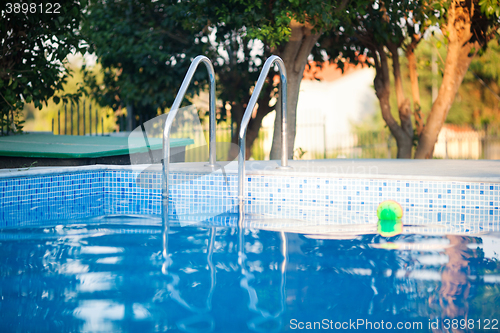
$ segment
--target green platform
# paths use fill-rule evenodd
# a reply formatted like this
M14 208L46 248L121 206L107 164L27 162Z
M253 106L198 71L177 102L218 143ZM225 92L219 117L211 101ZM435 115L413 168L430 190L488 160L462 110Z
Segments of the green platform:
M157 156L162 153L162 138L153 138L149 140L149 150L143 138L132 138L129 142L129 137L99 136L77 136L30 133L28 134L0 137L0 168L23 166L36 160L38 165L82 165L106 163L113 164L130 164L129 154L149 154L151 150ZM178 161L184 161L185 147L194 143L193 139L178 139L170 138L171 152L177 156ZM58 161L63 158L67 162Z

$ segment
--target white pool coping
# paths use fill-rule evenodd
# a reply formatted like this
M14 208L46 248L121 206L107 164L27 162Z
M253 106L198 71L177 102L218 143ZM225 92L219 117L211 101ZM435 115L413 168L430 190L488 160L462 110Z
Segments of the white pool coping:
M369 179L411 180L424 181L448 181L494 183L500 183L500 160L405 160L383 159L332 159L328 160L290 160L289 165L293 168L285 171L276 169L281 164L280 161L246 161L246 175L259 175L315 177ZM127 170L140 172L149 170L153 172L161 172L161 164L153 165L98 165L67 167L41 167L10 169L0 169L0 178L31 177L52 174L60 174L101 170ZM238 162L232 162L221 162L221 167L213 169L206 166L207 162L177 163L171 163L170 172L195 173L215 173L238 174Z

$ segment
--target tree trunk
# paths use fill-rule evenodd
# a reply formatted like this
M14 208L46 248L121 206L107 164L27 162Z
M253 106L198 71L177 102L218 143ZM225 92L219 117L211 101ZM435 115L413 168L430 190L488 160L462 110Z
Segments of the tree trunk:
M247 135L245 143L245 160L249 160L252 155L252 151L253 145L255 141L259 136L259 131L262 124L262 118L258 117L260 118L250 119L248 126ZM240 131L241 123L237 123L236 130L231 139L231 145L229 149L228 161L233 161L238 157L239 151L239 147L238 134Z
M251 157L253 145L258 136L259 131L261 127L263 118L272 111L274 106L269 106L271 98L271 94L274 89L272 82L269 78L267 83L264 87L257 101L258 108L255 116L250 119L247 129L245 147L246 145L245 156L245 160L247 160ZM234 131L231 140L231 144L228 155L228 160L233 160L237 158L239 153L239 133L240 131L242 118L245 111L242 104L234 106L232 110L232 122L236 122L237 126L236 131Z
M472 60L472 56L468 56L469 50L457 50L461 47L457 45L449 45L448 50L448 54L446 58L443 80L436 100L433 105L425 126L420 136L419 143L415 154L415 158L422 159L427 159L432 158L434 147L441 129L443 125L467 70Z
M406 56L408 60L410 80L412 93L414 114L415 126L416 131L418 137L422 133L424 125L423 120L421 109L420 93L419 90L418 79L417 64L416 57L414 51L416 46L420 39L413 38L411 43L408 47L406 51Z
M132 132L131 131L135 128L134 125L134 116L133 107L130 103L126 108L127 110L126 127L126 131Z
M372 53L379 56L375 56L376 75L374 81L374 85L377 97L378 97L383 118L397 142L398 149L397 158L411 158L412 141L411 138L395 120L391 113L390 101L390 84L389 67L386 54L383 46L377 46L377 48L372 50Z
M466 7L459 6L457 2L453 1L448 13L448 18L446 26L442 27L449 40L442 84L439 89L438 95L433 105L425 126L420 136L418 146L415 154L415 158L424 159L432 158L435 143L460 86L471 62L473 57L473 52L477 52L481 46L478 42L471 42L472 35L471 28L472 14L474 11L473 3L470 10Z
M287 132L288 150L287 155L289 159L293 158L293 152L296 129L296 114L299 91L301 82L308 57L312 49L321 33L311 34L313 27L307 23L302 24L292 19L290 26L292 31L290 39L284 47L280 55L284 62L286 69L288 82L287 93ZM276 115L274 128L273 141L271 150L270 159L276 160L281 158L281 107L279 99L276 108Z
M443 318L454 318L467 316L469 307L468 300L471 288L471 284L468 277L471 273L471 258L473 258L471 249L467 246L469 241L465 236L449 235L448 237L450 246L445 249L445 253L449 259L447 264L441 272L441 286L439 292L439 302L444 305L441 310Z
M239 151L239 139L238 141L241 124L241 120L245 109L242 104L238 103L233 105L231 111L231 122L236 124L236 128L232 134L231 143L228 154L228 161L234 160L238 157Z
M388 48L392 55L393 74L395 82L395 88L397 100L401 131L398 131L396 138L398 149L397 158L412 158L413 138L413 129L411 115L410 103L404 92L398 50L398 45L389 42Z
M248 127L246 136L245 153L245 160L247 160L251 157L253 145L258 136L259 131L261 127L263 117L257 117L250 120ZM238 157L239 151L239 133L241 126L241 122L237 122L236 130L233 134L231 140L231 144L228 155L228 161L234 160Z
M258 115L254 118L250 120L248 127L246 139L246 151L245 149L246 154L245 159L247 160L251 157L253 150L253 145L255 141L258 137L259 131L261 127L263 118L262 114L256 114Z

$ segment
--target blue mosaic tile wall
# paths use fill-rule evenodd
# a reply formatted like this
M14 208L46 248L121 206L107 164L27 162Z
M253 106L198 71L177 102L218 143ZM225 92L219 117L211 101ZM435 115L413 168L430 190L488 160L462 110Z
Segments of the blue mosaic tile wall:
M148 183L144 182L143 186L138 186L137 181L138 172L109 171L105 171L105 205L104 214L161 214L161 175L154 174L154 178L159 177L158 181L155 180L154 184L159 184L155 188ZM140 180L146 181L150 179L140 178Z
M373 223L378 204L385 200L394 200L400 203L404 210L405 223L418 224L434 223L443 224L463 224L465 230L479 231L489 227L492 223L500 221L499 212L500 201L499 196L499 184L452 182L408 181L361 179L300 177L247 176L248 187L245 193L249 212L268 214L285 218L298 218L308 221L312 224L326 224L334 222L336 224Z
M286 219L301 219L302 225L374 223L376 207L381 201L391 199L400 202L405 212L405 223L418 225L435 224L458 227L465 232L489 230L494 226L498 229L500 218L499 184L454 182L331 178L308 177L258 176L253 175L246 178L246 213L261 214ZM28 178L0 179L0 226L25 225L43 220L70 219L111 214L151 214L160 215L162 210L161 191L161 174L156 172L136 172L125 170L106 170L71 174L39 176ZM170 192L169 213L173 215L196 215L212 217L224 213L237 213L237 175L176 173L169 176Z
M0 179L0 227L20 225L27 225L43 220L73 219L100 215L104 214L104 175L102 171L81 173L18 178Z
M217 174L190 174L176 173L169 175L169 214L181 215L196 214L209 214L216 215L227 212L237 212L237 176L231 175L225 176ZM153 172L106 171L105 184L105 214L155 214L160 215L162 211L162 174Z

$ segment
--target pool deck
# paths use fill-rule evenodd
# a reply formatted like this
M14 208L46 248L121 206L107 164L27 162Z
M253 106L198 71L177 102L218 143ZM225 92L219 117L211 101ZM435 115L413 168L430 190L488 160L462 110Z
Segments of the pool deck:
M492 183L500 183L500 160L411 160L379 159L332 159L328 160L292 160L288 162L292 169L284 171L275 168L280 165L280 161L246 161L246 175L304 176L316 177L317 176L338 178L412 180L477 182ZM22 177L56 173L69 173L81 171L102 170L125 170L161 172L161 164L151 165L131 165L127 166L111 165L100 165L69 167L42 167L7 169L0 170L0 178ZM206 166L206 162L180 163L171 163L170 172L199 173L217 173L238 174L238 168L237 161L231 162L220 162L221 168L212 169Z

